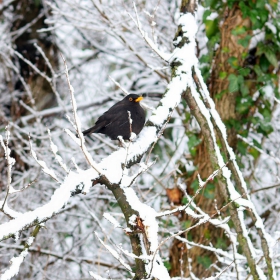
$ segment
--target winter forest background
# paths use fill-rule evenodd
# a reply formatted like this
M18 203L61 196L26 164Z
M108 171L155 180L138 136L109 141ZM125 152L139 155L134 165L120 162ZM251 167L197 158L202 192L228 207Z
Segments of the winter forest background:
M279 220L280 190L280 105L279 87L280 77L280 6L277 0L220 1L216 0L195 1L163 0L148 1L104 0L2 0L0 4L0 267L0 279L204 279L280 279ZM121 147L103 135L95 134L81 141L74 135L91 126L104 111L121 99L128 92L144 96L143 105L147 111L146 125L136 140Z

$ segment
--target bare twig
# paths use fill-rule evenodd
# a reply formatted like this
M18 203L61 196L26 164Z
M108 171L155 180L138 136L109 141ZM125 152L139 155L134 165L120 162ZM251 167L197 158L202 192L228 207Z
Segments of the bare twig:
M8 125L6 128L6 139L5 144L1 135L0 136L0 143L4 150L5 156L7 163L7 189L3 204L2 205L0 209L2 210L0 211L4 211L4 207L7 201L8 196L10 193L10 191L12 179L11 175L12 171L12 167L15 163L15 159L9 156L11 151L9 147L8 148L10 132L9 133Z
M162 245L163 245L168 241L171 239L181 235L199 226L208 222L214 217L222 211L226 209L229 205L233 203L237 200L243 197L246 194L244 194L234 200L231 201L222 207L220 209L210 216L207 215L207 218L204 214L204 218L202 219L194 225L184 230L178 231L178 232L171 235L165 239L161 241L154 253L153 253L151 269L148 278L150 277L153 267L153 263L157 253ZM225 222L221 222L222 225ZM159 217L160 217L160 215L156 216ZM171 210L170 212L172 212Z
M136 17L136 21L128 12L128 14L131 18L137 27L141 34L143 38L152 50L161 58L166 62L168 62L170 58L171 54L167 54L159 50L155 43L147 36L146 32L142 29L141 22L140 22L136 6L134 1L133 0L133 4Z
M70 79L68 74L68 70L67 66L66 61L62 54L61 55L64 63L66 78L67 78L68 86L71 98L73 113L74 120L75 124L75 128L79 137L80 141L80 146L82 150L87 161L92 168L100 175L102 175L102 173L96 165L88 151L85 145L85 140L83 134L81 130L80 122L77 113L77 108L76 101L74 95L74 90L70 82Z

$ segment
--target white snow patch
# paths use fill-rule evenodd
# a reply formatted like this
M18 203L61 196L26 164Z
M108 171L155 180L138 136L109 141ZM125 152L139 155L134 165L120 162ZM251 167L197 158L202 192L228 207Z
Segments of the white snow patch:
M0 279L1 280L8 280L17 275L19 271L20 266L24 259L27 255L28 254L28 250L26 249L21 252L21 254L17 257L13 257L10 261L11 265L2 275Z

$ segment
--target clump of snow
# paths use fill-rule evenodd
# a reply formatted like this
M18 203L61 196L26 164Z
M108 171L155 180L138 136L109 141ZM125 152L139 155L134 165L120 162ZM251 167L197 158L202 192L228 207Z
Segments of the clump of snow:
M26 249L21 252L21 254L17 257L13 257L10 261L11 265L8 270L5 271L2 275L0 279L1 280L8 280L17 275L19 271L20 266L24 259L27 255L28 254L28 250Z

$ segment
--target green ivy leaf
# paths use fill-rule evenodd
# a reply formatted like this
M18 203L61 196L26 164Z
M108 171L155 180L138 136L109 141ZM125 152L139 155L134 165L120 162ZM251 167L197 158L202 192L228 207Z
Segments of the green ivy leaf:
M272 5L270 6L274 9L272 10L277 10L278 4L278 0L268 0L269 4L270 5Z
M186 229L190 227L192 223L190 220L186 220L188 221L184 221L182 224L183 229Z
M230 74L228 77L229 83L229 89L228 89L230 93L238 91L239 89L238 77L235 75L234 74Z
M231 66L232 67L235 69L237 69L239 65L238 64L238 59L235 57L230 57L229 59L228 57L228 62Z
M191 190L192 188L195 192L199 187L199 184L197 180L196 180L192 182L190 188L191 186Z
M228 246L225 239L218 237L217 239L216 248L220 248L224 250L228 247Z
M164 261L164 263L163 261L164 265L168 271L171 270L172 267L170 262L168 261Z
M247 153L247 147L248 145L242 141L240 140L238 140L237 145L237 149L240 153L241 155L245 156Z
M243 38L238 40L238 43L245 48L248 47L249 44L252 37L251 35L247 35Z
M219 78L223 80L223 79L227 77L227 72L223 72L225 71L219 73Z
M187 198L184 196L182 199L181 203L184 205L185 205L189 202Z
M246 84L242 84L244 85L240 86L240 89L242 96L243 97L247 96L249 93L249 89L247 85Z
M217 4L218 0L206 0L205 3L205 5L206 7L215 8Z
M266 136L268 136L272 131L273 133L273 128L270 123L268 123L264 121L265 122L261 122L260 121L259 126L257 130L257 132L264 134Z
M245 27L243 26L238 26L230 32L232 33L230 34L237 35L241 35L245 33L246 31Z
M260 156L260 152L256 149L254 147L250 147L248 150L249 154L252 155L254 159L256 159Z
M200 256L197 257L197 262L203 266L204 268L208 269L212 263L211 259L207 256L202 257Z
M220 99L221 99L222 96L226 93L228 92L226 90L222 90L222 91L216 94L215 93L215 98Z
M206 187L204 192L204 196L209 199L214 199L215 197L215 186L214 184L208 183Z
M229 53L230 51L231 50L227 47L223 47L222 49L222 53Z
M203 15L203 21L204 23L208 16L210 16L212 14L211 10L205 10L204 14Z
M212 20L206 20L204 21L206 33L207 38L209 38L209 39L215 35L219 30L218 25L218 20L216 19Z
M278 61L277 58L275 54L272 49L267 48L264 53L268 61L269 61L276 69L278 65Z
M191 155L194 156L196 152L195 146L196 147L201 141L202 140L195 135L193 134L189 136L188 145Z
M255 7L258 9L264 9L265 7L266 1L264 0L257 0L259 1L255 2Z
M245 96L247 97L237 98L237 100L236 111L242 114L246 113L252 105L253 101L252 103L252 98L249 96Z
M238 73L243 76L245 77L245 76L249 75L250 71L250 69L248 68L242 68L238 70Z

